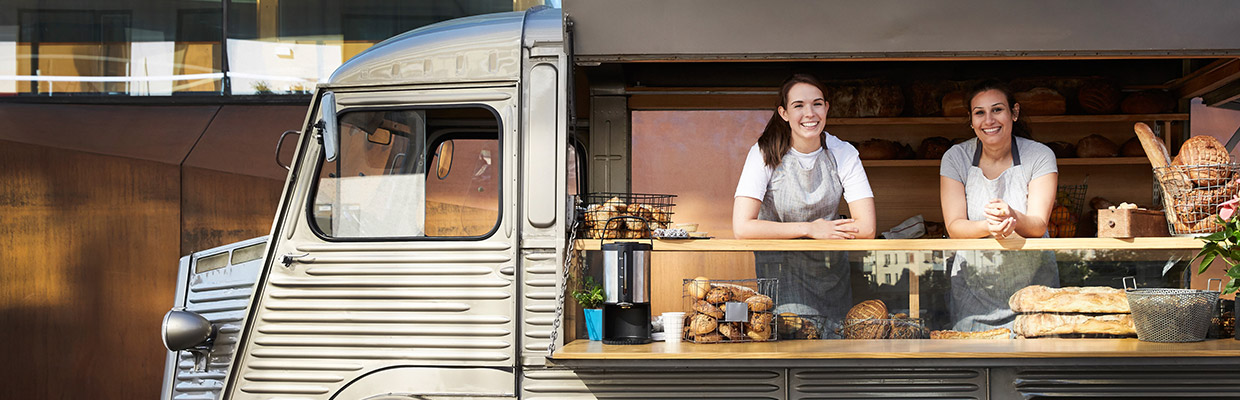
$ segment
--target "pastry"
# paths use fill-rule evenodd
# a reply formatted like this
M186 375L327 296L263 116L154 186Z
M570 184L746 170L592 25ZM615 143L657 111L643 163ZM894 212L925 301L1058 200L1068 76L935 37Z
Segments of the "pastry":
M705 301L709 303L716 304L728 302L732 300L731 292L729 289L717 286L710 288L706 295Z
M880 300L875 299L864 301L852 307L846 315L844 319L851 320L878 319L883 319L887 318L888 310L885 304Z
M774 306L772 299L768 296L759 294L748 298L745 301L748 306L750 311L758 312L771 310Z
M723 318L724 314L719 308L711 304L704 300L699 300L693 305L693 310L697 312L717 319L719 318Z
M766 341L770 339L771 335L770 330L755 330L751 329L751 330L746 331L746 335L753 341Z
M717 319L708 315L702 314L698 314L694 316L690 326L690 332L695 335L702 335L716 331L717 327Z
M1009 306L1013 312L1021 313L1038 312L1097 313L1130 313L1126 295L1124 290L1107 287L1080 287L1052 288L1041 285L1032 285L1019 290L1010 297Z
M740 323L723 323L718 325L718 331L721 336L730 340L736 341L744 339L745 336Z
M695 298L698 299L704 299L710 288L711 287L709 279L702 277L698 277L687 283L687 292Z
M715 332L710 333L702 334L695 336L693 341L696 343L715 343L720 342L723 338L720 334Z
M749 288L737 285L728 285L726 286L731 292L732 301L742 302L758 294L754 290Z
M766 331L770 330L773 317L772 313L756 312L750 315L748 330Z
M930 331L930 339L1010 339L1012 331L1007 328L997 328L989 330L974 332L964 332L948 330L938 331Z
M1035 313L1017 315L1012 329L1017 335L1025 337L1035 337L1059 335L1088 334L1099 334L1123 336L1135 336L1136 332L1131 314L1078 315L1064 314Z

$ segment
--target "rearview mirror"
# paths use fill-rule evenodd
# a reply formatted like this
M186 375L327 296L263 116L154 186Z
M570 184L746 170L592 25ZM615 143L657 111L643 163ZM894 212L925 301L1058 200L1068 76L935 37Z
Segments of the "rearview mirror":
M447 177L451 168L454 149L454 145L452 140L448 140L441 143L436 150L436 157L437 161L436 168L436 176L441 180Z
M320 114L322 117L321 121L323 125L321 132L322 141L324 152L324 159L327 163L335 161L338 153L339 145L339 127L336 114L336 105L334 99L334 93L328 92L321 97Z

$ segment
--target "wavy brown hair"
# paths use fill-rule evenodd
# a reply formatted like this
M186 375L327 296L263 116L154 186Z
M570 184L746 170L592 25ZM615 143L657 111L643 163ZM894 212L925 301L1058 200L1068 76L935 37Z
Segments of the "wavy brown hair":
M1011 89L1004 82L994 79L987 79L973 86L966 94L965 98L967 111L971 119L972 111L972 101L974 97L983 92L991 90L998 90L1004 95L1008 104L1010 110L1014 110L1015 105L1018 104ZM1025 120L1017 120L1013 123L1012 134L1024 138L1033 140L1032 135L1032 130Z
M809 84L819 89L825 97L827 92L821 82L811 75L805 74L794 74L785 80L781 86L778 104L757 142L760 151L765 165L773 169L781 163L783 157L791 147L791 129L788 121L784 121L779 114L779 107L788 107L788 94L791 88L799 83ZM826 136L825 131L819 133L823 149L827 148L825 142ZM825 130L825 121L823 121L824 128Z

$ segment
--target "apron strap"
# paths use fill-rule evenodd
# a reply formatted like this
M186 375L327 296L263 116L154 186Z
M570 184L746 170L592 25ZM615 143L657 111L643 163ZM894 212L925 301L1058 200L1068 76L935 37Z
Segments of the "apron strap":
M1016 136L1012 135L1011 151L1012 157L1012 166L1019 166L1021 163L1017 143ZM982 155L982 144L979 140L975 149L972 162L972 167L978 167L980 164L980 159Z

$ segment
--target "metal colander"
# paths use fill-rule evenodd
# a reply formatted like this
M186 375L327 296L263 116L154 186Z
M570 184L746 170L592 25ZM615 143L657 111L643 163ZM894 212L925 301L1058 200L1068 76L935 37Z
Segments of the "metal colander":
M1219 291L1209 290L1154 288L1136 289L1135 278L1126 276L1124 283L1128 301L1137 334L1139 340L1155 342L1192 342L1204 340L1208 332L1214 311L1217 307ZM1206 284L1208 288L1217 279L1212 279Z

